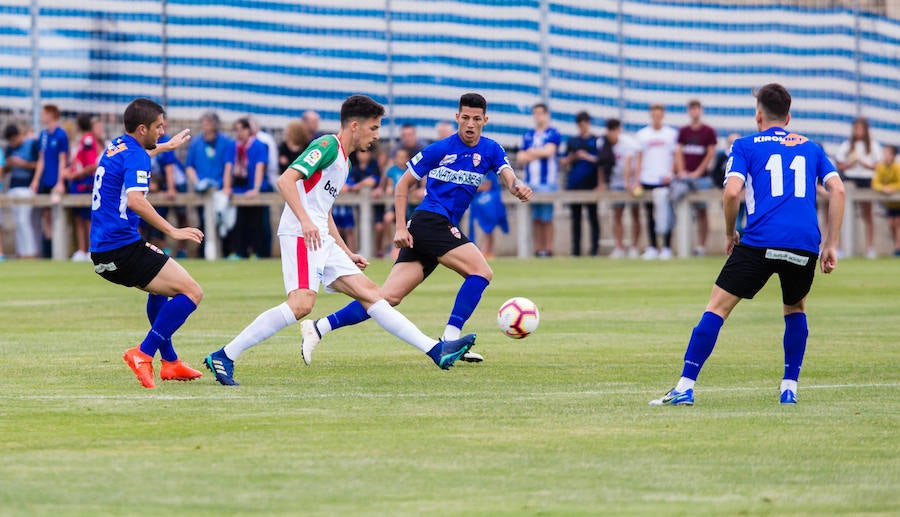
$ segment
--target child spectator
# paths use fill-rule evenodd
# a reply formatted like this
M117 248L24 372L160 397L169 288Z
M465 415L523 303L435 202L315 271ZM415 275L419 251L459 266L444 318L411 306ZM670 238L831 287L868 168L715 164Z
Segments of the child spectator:
M73 155L71 165L66 174L68 193L76 195L91 195L93 186L93 177L98 165L102 148L102 143L95 134L94 119L90 114L80 114L76 120L80 136ZM73 210L76 242L76 250L71 257L71 261L82 262L90 262L90 255L88 251L91 216L91 207L84 207Z
M900 191L900 164L896 163L897 147L893 145L883 145L882 150L882 160L876 165L872 182L872 189L887 194L891 194ZM885 203L888 219L892 234L894 249L894 256L900 257L900 202L892 201Z

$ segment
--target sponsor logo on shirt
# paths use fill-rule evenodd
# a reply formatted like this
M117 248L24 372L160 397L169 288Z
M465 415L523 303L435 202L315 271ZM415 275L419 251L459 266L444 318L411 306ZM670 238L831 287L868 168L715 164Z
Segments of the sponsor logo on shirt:
M338 194L338 188L332 185L331 184L329 179L323 187L323 189L333 197L336 198Z
M127 149L126 143L120 140L117 144L113 143L108 146L106 152L106 157L111 157Z
M799 255L783 250L767 249L765 255L766 259L787 261L787 262L802 266L806 266L809 261L809 257Z
M149 173L148 171L138 170L137 173L137 183L144 184L148 184L149 177Z
M448 165L456 161L457 157L457 154L451 154L449 155L445 155L438 164L442 166L444 165Z
M478 173L464 170L457 171L446 167L439 167L429 171L429 177L446 182L477 187L482 183L484 176Z
M322 156L321 151L317 149L313 149L304 157L303 161L314 168L321 158Z
M792 133L785 135L782 133L780 136L779 134L773 135L766 135L754 136L753 143L779 142L786 146L791 147L802 144L808 141L807 137L798 134Z
M416 165L422 158L422 153L420 152L416 154L410 161L413 164L411 165Z

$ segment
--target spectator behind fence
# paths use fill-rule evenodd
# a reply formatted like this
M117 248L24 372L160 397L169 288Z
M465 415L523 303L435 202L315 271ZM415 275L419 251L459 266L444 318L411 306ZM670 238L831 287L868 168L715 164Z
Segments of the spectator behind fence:
M887 194L892 194L900 191L900 164L896 162L897 152L897 147L893 145L884 145L882 149L882 160L876 165L872 183L872 189ZM900 257L900 202L894 201L885 202L886 213L891 231L893 243L893 253L894 257Z
M858 117L853 121L850 139L842 143L836 156L838 169L844 179L852 183L858 188L871 188L874 169L881 157L881 147L878 142L871 138L868 120L864 117ZM858 203L864 224L866 247L866 256L871 259L877 256L874 246L874 232L872 208L872 202L862 201Z
M342 191L355 193L367 189L375 189L381 182L381 170L378 164L378 150L377 145L369 148L362 148L352 153L349 158L351 163L350 173ZM350 249L357 253L359 249L358 234L353 230L356 226L354 214L355 210L353 206L344 206L340 208L344 213L348 214L347 219L350 224L345 227L345 241ZM383 230L384 206L380 205L375 207L373 217L376 235L380 234ZM359 231L370 231L370 229L361 229Z
M312 141L324 135L320 130L320 114L313 110L307 110L300 116L309 138Z
M556 192L558 188L558 176L559 164L557 154L562 139L556 128L550 126L550 113L546 104L538 103L533 106L531 113L536 127L528 131L523 135L521 150L517 154L517 161L520 166L524 166L526 183L535 192ZM552 257L554 236L553 227L553 203L532 203L533 237L536 257Z
M251 131L255 139L266 145L268 156L265 168L265 172L268 185L274 185L280 175L284 171L279 166L278 144L273 136L269 133L262 129L257 120L252 116L248 116L247 118L251 125Z
M401 148L396 148L393 154L393 161L386 171L380 187L383 192L383 196L387 203L383 220L384 224L383 235L392 236L394 232L395 217L393 204L394 188L406 170L406 165L410 158L407 152ZM387 246L376 250L376 255L379 256L390 254L396 258L396 254L399 250L390 242Z
M60 125L60 109L54 104L45 104L41 113L41 123L45 128L38 137L41 152L39 156L31 186L32 191L41 194L52 194L59 197L64 191L63 182L68 165L69 139L65 131ZM49 207L41 210L42 248L42 255L46 258L51 258L51 245L52 227L51 212Z
M38 140L31 138L27 138L16 124L8 124L4 131L4 137L8 144L6 151L6 160L3 166L3 173L8 183L8 194L10 198L25 199L35 196L31 186L40 152ZM16 225L15 244L16 255L20 258L36 258L38 253L38 235L39 229L31 204L25 203L11 206L11 212Z
M233 158L235 145L233 140L221 130L221 123L218 115L211 111L203 114L200 119L201 127L201 134L191 140L187 153L185 169L190 185L196 192L203 193L210 190L215 191L222 188L226 165L232 162ZM215 228L205 228L205 213L204 206L200 205L197 210L200 231L215 232Z
M736 133L729 133L726 138L725 147L717 152L714 165L710 174L713 186L720 189L724 187L725 173L728 160L731 155L733 143L736 139L740 138L740 134Z
M674 215L669 198L669 186L672 180L674 171L674 158L678 135L678 131L672 127L664 125L665 107L660 104L655 104L650 107L651 124L639 130L636 136L638 144L635 168L643 190L652 192L652 201L645 204L647 215L648 237L648 246L643 255L646 260L658 259L667 260L672 258L671 243L671 235L674 222ZM661 242L656 239L661 233Z
M76 120L80 134L78 143L74 149L70 167L66 172L67 187L70 194L77 195L91 195L94 177L104 144L101 136L99 139L95 133L95 122L100 122L89 114L80 114ZM90 262L89 243L91 212L91 207L73 209L73 220L75 231L76 249L71 257L71 261L82 262Z
M708 190L712 188L712 184L709 169L715 155L717 143L716 131L701 120L703 109L699 100L691 100L688 104L689 123L679 129L675 159L676 180L685 184L692 190ZM709 231L706 202L698 202L693 204L696 215L696 224L698 233L697 244L694 250L695 255L703 257L706 253L706 243Z
M278 165L279 175L284 171L309 144L312 139L309 132L302 119L296 119L290 121L286 126L284 132L284 139L278 146Z
M157 196L162 196L169 200L174 200L177 194L187 192L187 178L184 166L178 158L174 150L161 152L151 158L151 180L150 191ZM165 253L171 255L163 233L145 222L141 222L141 231L145 235L145 239L164 250ZM177 205L174 209L177 227L186 227L188 223L186 207ZM183 258L187 257L186 240L175 241L177 247L175 255L176 258ZM170 206L155 206L156 211L164 218L168 218L170 211ZM164 144L170 141L171 137L167 134L163 134L158 141L158 145ZM163 124L164 132L167 128L167 121Z
M607 119L605 141L611 146L614 159L607 176L610 191L626 191L633 194L640 193L640 183L634 168L634 157L637 150L637 143L623 131L621 121L615 118ZM613 231L615 242L615 249L610 253L610 258L636 258L640 255L638 249L641 232L639 211L641 206L636 203L617 202L612 204L613 212ZM627 249L624 242L624 226L623 217L627 205L629 209L631 220L631 244Z
M0 262L4 261L6 260L5 251L3 245L3 221L4 219L3 214L4 210L3 207L0 207ZM0 170L1 172L6 162L5 149L0 148ZM4 175L0 174L0 195L5 191L3 181L3 176Z
M234 128L236 136L233 166L230 170L226 169L222 190L227 195L241 195L251 199L261 192L271 191L266 172L269 155L267 145L255 138L249 118L242 118L235 121ZM240 206L237 210L237 219L229 237L230 258L248 258L252 253L261 258L271 256L270 223L266 217L268 207L258 206Z
M483 234L483 238L478 246L486 259L495 257L494 232L498 227L505 234L509 233L509 228L506 210L502 200L500 180L495 171L487 173L471 203L469 231L469 235L473 236L473 242L477 243L475 227L479 228Z
M591 133L591 116L583 111L576 114L575 118L578 134L567 139L561 161L569 167L566 185L567 190L585 191L598 190L602 187L603 182L598 179L598 155L604 141ZM596 202L589 203L570 203L571 219L571 256L581 256L582 216L582 209L585 209L590 231L589 254L597 257L600 235L599 222Z

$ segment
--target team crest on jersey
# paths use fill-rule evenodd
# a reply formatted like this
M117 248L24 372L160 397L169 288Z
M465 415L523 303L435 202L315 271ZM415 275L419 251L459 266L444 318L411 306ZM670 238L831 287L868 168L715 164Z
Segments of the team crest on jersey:
M149 173L148 171L138 170L137 173L137 183L144 184L148 184L149 177Z
M786 146L791 147L795 146L800 145L808 141L807 137L794 133L790 133L784 137L781 143Z
M456 227L455 226L450 228L451 233L455 238L459 239L461 238L461 234L460 230Z
M457 154L451 154L449 155L445 155L442 159L439 164L441 166L450 164L456 161L457 157Z
M309 165L313 167L318 163L322 156L321 150L316 149L312 149L306 156L303 161Z
M473 165L476 167L480 164L481 160L481 157L479 153L473 153L472 158Z

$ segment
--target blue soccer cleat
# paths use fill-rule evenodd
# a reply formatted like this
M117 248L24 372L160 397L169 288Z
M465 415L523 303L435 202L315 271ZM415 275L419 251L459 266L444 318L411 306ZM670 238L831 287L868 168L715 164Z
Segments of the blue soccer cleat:
M215 374L216 381L223 385L230 386L237 386L240 384L233 379L234 362L228 358L223 349L221 349L207 356L204 360L204 366Z
M780 399L780 404L797 404L797 394L792 390L788 389L781 392Z
M432 358L436 365L442 369L447 370L468 351L475 344L476 334L468 334L459 339L447 341L442 340L437 343L432 349L427 352L427 355Z
M694 403L693 389L687 389L686 391L682 392L677 391L673 388L662 398L650 401L649 405L654 406L662 406L666 405L677 406L692 406Z

